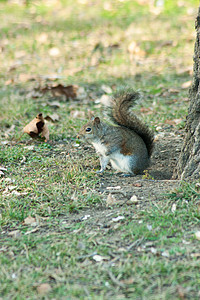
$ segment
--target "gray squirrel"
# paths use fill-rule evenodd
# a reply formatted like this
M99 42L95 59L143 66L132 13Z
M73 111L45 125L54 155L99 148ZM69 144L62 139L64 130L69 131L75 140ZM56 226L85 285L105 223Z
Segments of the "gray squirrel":
M92 117L81 129L78 136L83 136L87 141L93 145L100 158L101 169L97 173L102 173L110 161L113 168L124 173L133 175L142 173L149 165L154 143L154 134L143 121L142 121L133 113L129 110L134 106L136 101L140 96L139 92L131 91L121 91L113 97L110 110L110 117L116 126L109 125L101 121L99 117Z

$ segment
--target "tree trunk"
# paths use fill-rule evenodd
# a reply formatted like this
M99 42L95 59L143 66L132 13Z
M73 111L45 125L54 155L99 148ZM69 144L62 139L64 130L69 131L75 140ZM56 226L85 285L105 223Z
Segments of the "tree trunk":
M195 179L200 178L200 6L196 20L195 26L197 34L196 39L194 51L194 68L193 83L189 91L189 98L190 102L187 119L186 120L186 133L178 162L177 167L174 173L174 177L181 179Z

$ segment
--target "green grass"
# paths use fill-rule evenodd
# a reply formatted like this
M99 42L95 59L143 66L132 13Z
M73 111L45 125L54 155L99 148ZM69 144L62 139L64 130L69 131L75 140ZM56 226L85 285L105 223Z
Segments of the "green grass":
M184 82L191 80L192 59L195 35L194 30L194 21L198 6L197 1L165 1L162 11L157 15L148 4L143 5L138 1L77 1L0 1L0 30L1 34L0 49L1 70L0 75L0 166L7 168L0 180L0 299L149 299L199 299L200 276L199 271L199 241L195 237L195 232L199 230L199 202L200 198L198 185L186 183L164 195L158 194L157 199L151 198L150 192L144 195L149 204L131 207L125 203L109 208L105 204L104 184L117 178L110 169L104 179L94 173L99 167L97 156L77 139L77 134L89 111L103 116L103 109L95 100L105 93L101 85L107 85L114 90L119 86L134 87L142 92L143 96L135 111L155 130L160 126L167 132L179 132L183 128L188 105L187 98L188 90L181 87ZM60 118L58 122L48 124L50 132L50 142L45 144L43 140L33 140L27 135L21 136L22 128L40 112L45 116L56 112ZM83 88L86 94L83 98L67 101L63 98L55 98L50 93L36 97L36 88L60 84L66 85L76 84ZM43 295L38 292L38 287L43 283L48 283L51 289ZM134 40L139 48L139 54L129 52L129 46ZM36 225L28 225L25 221L28 216L35 218ZM73 118L73 111L81 111L85 116ZM126 217L116 224L112 219L120 215ZM181 119L180 123L168 126L166 122ZM57 48L58 56L50 55L52 48ZM51 106L51 102L57 100L60 105L56 108ZM95 261L94 254L101 255L102 261Z

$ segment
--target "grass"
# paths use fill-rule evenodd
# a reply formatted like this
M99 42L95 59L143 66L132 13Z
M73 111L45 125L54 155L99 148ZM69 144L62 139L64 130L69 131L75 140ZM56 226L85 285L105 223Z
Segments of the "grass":
M77 140L77 133L87 117L88 110L103 116L103 109L96 99L105 94L103 85L114 89L119 86L134 87L142 92L143 96L135 111L158 133L159 127L168 132L174 131L181 135L188 106L187 97L188 90L180 86L191 79L192 59L195 35L194 22L197 9L197 1L164 1L164 6L160 12L142 1L67 1L0 1L1 32L0 51L1 68L0 79L0 120L1 124L0 139L0 165L8 169L0 179L0 263L0 298L5 299L160 299L199 299L199 251L200 245L194 234L199 230L199 184L185 183L164 195L158 193L157 198L152 198L150 187L144 196L144 204L132 207L125 203L112 207L106 207L105 184L122 185L122 179L118 179L111 169L106 177L99 177L94 171L100 167L97 157L88 146ZM56 112L60 118L57 123L47 123L50 130L50 143L41 140L31 140L28 135L21 136L22 128L36 116L39 112L48 115ZM49 93L37 97L35 88L60 84L76 84L84 89L85 97L67 101L62 97L56 98ZM117 216L125 216L118 223L112 220ZM138 46L130 51L129 46L134 41ZM48 290L39 289L43 283L48 284ZM30 215L34 220L33 224L26 224ZM55 99L59 104L56 109L52 104ZM83 114L79 117L73 114L77 111ZM128 195L136 191L131 187Z

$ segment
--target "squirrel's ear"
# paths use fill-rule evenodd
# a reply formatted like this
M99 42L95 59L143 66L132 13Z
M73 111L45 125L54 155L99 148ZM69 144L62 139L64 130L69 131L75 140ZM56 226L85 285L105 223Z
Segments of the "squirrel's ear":
M89 119L93 121L94 120L94 116L92 112L90 111L89 110L88 115Z
M99 117L95 117L93 123L97 125L100 123L100 118Z

